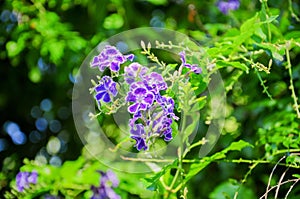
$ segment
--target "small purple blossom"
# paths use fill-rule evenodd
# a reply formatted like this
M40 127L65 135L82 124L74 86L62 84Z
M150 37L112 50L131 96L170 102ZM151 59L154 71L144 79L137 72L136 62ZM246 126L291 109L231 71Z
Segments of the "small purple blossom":
M187 67L188 68L193 72L196 74L200 74L202 71L202 69L197 66L199 65L195 64L192 64L192 65L186 62L186 56L185 51L181 51L180 54L179 52L180 58L182 62L183 66Z
M17 188L19 192L23 192L25 188L26 189L30 187L30 184L35 184L37 183L37 179L38 175L37 172L33 171L34 172L19 172L16 177L16 182Z
M92 185L91 189L93 192L93 196L90 198L93 199L121 199L121 197L111 188L115 188L119 185L119 181L116 176L112 171L108 170L107 172L99 171L97 171L101 174L100 185L99 187L93 186Z
M138 63L134 62L135 63L131 63L129 66L125 67L124 71L125 81L129 84L133 84L131 83L139 81L143 80L144 77L148 71L148 68L147 68L143 66Z
M152 73L146 76L145 77L143 82L147 87L147 88L155 94L158 94L160 90L165 90L167 89L167 85L162 76L159 74L155 72L152 72Z
M130 87L130 93L129 91L125 101L132 102L134 103L128 107L128 112L133 114L139 112L137 111L145 110L152 105L154 101L154 97L155 97L153 93L149 91L147 87L141 82L134 82L136 83L132 83Z
M148 146L147 146L145 137L146 135L144 128L145 127L141 124L137 124L132 126L131 127L130 131L131 135L131 138L135 139L136 142L135 147L140 151L142 149L147 150L148 148Z
M153 133L156 133L162 136L164 136L164 140L167 141L169 141L173 139L172 134L172 130L171 126L172 122L173 122L171 118L170 118L164 113L159 113L153 116L156 117L156 115L159 115L161 117L155 118L157 119L153 121Z
M101 72L103 72L107 66L108 67L109 67L111 71L116 72L118 72L120 69L120 65L124 63L128 60L133 61L134 57L134 55L132 54L127 55L123 55L116 47L108 45L106 45L99 55L94 57L93 60L90 65L92 66L90 67L98 67Z
M224 14L229 14L227 13L231 10L235 10L239 8L240 4L239 0L230 0L226 1L220 0L219 2L218 0L217 6L220 11Z
M170 97L166 97L158 95L157 97L157 101L164 111L164 114L167 115L168 115L174 119L176 120L180 119L174 114L174 100Z
M103 76L101 80L100 80L98 85L94 89L96 93L95 96L95 98L99 104L101 100L106 103L111 102L112 100L112 96L114 97L116 96L118 92L116 88L116 82L113 81L111 77L107 76Z

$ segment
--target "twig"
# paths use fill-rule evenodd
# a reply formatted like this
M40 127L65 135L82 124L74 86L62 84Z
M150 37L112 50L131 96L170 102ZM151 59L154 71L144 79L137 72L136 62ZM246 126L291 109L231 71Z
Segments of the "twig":
M267 188L266 187L265 199L267 199L267 197L269 190L270 185L273 174L277 166L286 156L283 156L276 164L273 168L269 178Z
M295 184L299 181L300 181L300 178L298 178L290 187L285 197L285 199L287 199L287 197L293 188Z
M269 192L275 188L282 185L286 184L290 182L297 182L300 180L298 179L290 179L285 181L280 184L275 185L269 189L268 189L264 195L259 198L259 199L263 199L264 196L266 198L267 193Z
M282 184L281 183L286 173L289 169L288 167L283 173L280 178L278 184ZM276 189L275 195L275 199L277 198L279 191L280 187L279 185Z

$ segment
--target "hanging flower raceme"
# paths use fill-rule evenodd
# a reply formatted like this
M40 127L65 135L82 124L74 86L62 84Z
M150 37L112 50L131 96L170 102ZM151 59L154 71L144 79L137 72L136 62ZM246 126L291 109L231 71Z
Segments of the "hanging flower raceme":
M133 61L134 57L134 55L132 54L127 55L123 55L116 47L108 45L106 45L99 55L94 57L93 60L90 65L92 66L90 67L98 67L100 71L104 71L106 67L109 67L111 71L116 72L118 72L120 69L120 65L124 63L128 60Z
M110 170L106 171L108 172L98 171L101 175L100 181L100 185L98 187L94 186L91 187L92 192L93 190L93 196L90 198L93 199L121 199L121 197L111 188L115 188L118 187L119 183L119 181L114 173Z
M117 77L123 76L120 79L120 97L123 97L118 101L128 105L127 110L132 115L132 119L129 120L130 133L130 137L136 141L135 146L137 150L148 150L153 143L155 142L156 138L163 137L165 141L169 141L173 139L171 125L173 121L179 119L174 113L174 101L171 97L162 96L162 92L167 92L168 87L163 76L157 72L153 72L146 67L136 62L134 62L124 67L124 73L119 75L120 65L124 63L128 60L132 61L134 56L132 55L122 55L114 46L106 46L99 55L94 57L90 67L99 67L100 71L104 71L106 67L109 67L112 72L118 72L113 75ZM99 105L103 103L115 102L112 99L118 95L117 84L110 76L103 76L95 86L93 90L95 94L94 96ZM186 63L186 59L184 51L180 54L183 65L196 73L200 73L201 69L197 65L193 65ZM93 188L95 195L101 195L104 189ZM105 180L105 174L103 178Z
M231 10L237 10L239 8L240 4L239 0L230 0L226 1L220 0L219 2L218 0L217 6L220 11L224 14L229 14L227 13Z
M23 192L25 188L26 189L29 188L31 184L35 184L37 183L37 179L38 175L37 172L33 171L34 172L19 172L16 177L16 183L17 189L19 192Z
M174 100L169 97L165 97L161 96L160 91L167 90L167 85L163 77L159 74L155 72L150 72L152 73L143 76L143 82L135 82L130 85L130 91L125 99L129 102L133 102L128 108L128 113L134 114L132 118L129 123L131 136L136 142L135 146L139 151L143 149L146 151L151 143L150 137L160 137L164 136L164 140L168 141L172 140L172 130L171 126L172 122L172 119L179 119L174 113ZM138 121L143 121L143 123L135 123Z

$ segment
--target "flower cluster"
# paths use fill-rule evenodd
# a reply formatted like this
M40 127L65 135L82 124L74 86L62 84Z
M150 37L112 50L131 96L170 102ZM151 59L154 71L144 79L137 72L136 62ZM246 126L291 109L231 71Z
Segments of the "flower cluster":
M108 45L106 45L103 50L99 55L94 57L92 62L91 63L91 67L98 67L100 71L104 71L106 67L109 67L111 71L116 72L118 72L120 69L120 65L124 63L128 60L132 61L134 59L134 55L133 54L125 55L121 54L116 47Z
M174 113L174 100L170 97L164 96L168 87L166 82L162 75L157 72L152 71L146 67L136 62L134 62L125 67L123 74L119 74L120 64L123 64L127 60L132 61L134 55L122 55L114 46L106 46L102 52L97 56L94 57L91 63L91 67L99 66L100 71L104 71L105 68L109 68L111 72L116 72L115 77L122 75L123 82L119 82L120 86L117 88L117 84L110 76L103 76L94 88L96 102L97 101L99 105L101 102L106 103L113 102L113 98L118 94L118 88L121 87L126 92L122 95L123 91L119 93L123 99L123 105L128 105L127 110L132 116L129 122L130 132L130 137L136 141L135 146L138 150L147 150L151 144L153 144L156 138L163 137L166 142L172 140L172 130L171 126L173 121L179 119ZM180 68L184 67L189 68L191 72L198 74L203 71L195 64L189 64L186 60L186 55L183 50L179 55L182 63Z
M19 192L23 192L25 188L26 189L30 187L30 184L35 184L37 183L37 179L38 175L37 172L33 171L34 172L19 172L16 177L16 183L17 189Z
M98 171L101 175L100 184L98 187L94 186L91 187L92 192L93 190L93 196L90 198L93 199L120 199L121 197L117 194L115 192L112 188L116 188L119 184L119 181L114 173L110 170L106 171L108 172Z
M229 14L227 13L231 10L237 10L239 8L240 4L239 0L231 0L225 1L222 0L218 1L217 5L219 10L224 14Z
M138 151L142 149L147 150L152 138L164 136L164 141L170 141L172 138L172 131L171 127L172 121L172 117L177 118L173 112L174 108L174 101L170 98L166 98L159 93L167 89L167 85L162 76L155 72L147 73L147 68L137 63L133 63L126 67L125 68L125 80L127 77L127 83L129 83L130 87L129 91L126 97L126 101L130 103L128 110L129 113L133 114L133 118L129 122L131 137L136 140L136 147Z

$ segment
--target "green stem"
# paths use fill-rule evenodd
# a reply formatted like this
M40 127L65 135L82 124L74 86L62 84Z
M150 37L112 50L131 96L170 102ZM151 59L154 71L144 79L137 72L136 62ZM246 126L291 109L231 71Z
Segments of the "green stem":
M166 199L168 199L169 198L171 193L175 193L180 190L179 189L177 190L178 186L176 189L176 191L173 190L173 186L174 188L176 182L177 182L178 177L182 178L182 174L183 152L184 141L183 139L184 135L183 134L186 128L187 119L185 115L183 118L181 132L179 133L180 137L180 145L178 149L178 166L174 177L165 196ZM180 189L182 186L182 182L180 182ZM182 112L185 113L185 111ZM181 178L180 181L182 180ZM183 113L182 115L184 115Z
M291 90L292 94L291 94L293 99L294 105L293 105L295 110L297 114L297 117L300 118L300 113L299 109L300 107L298 103L298 99L296 95L294 86L293 81L291 65L289 50L290 45L287 41L286 46L286 51L287 65L286 67L288 70L290 78L290 85L289 89Z
M296 19L297 22L300 22L300 20L298 16L297 16L293 10L293 8L292 1L290 0L288 0L289 6L289 11L291 12L291 16Z
M265 10L266 16L265 15L266 19L267 21L269 17L267 12L269 11L268 8L268 3L267 5L268 0L263 0L263 6ZM268 38L268 41L271 42L271 36L272 36L270 27L270 23L267 23Z

